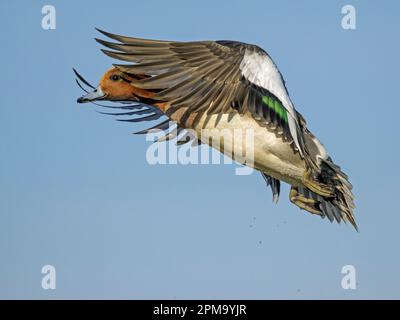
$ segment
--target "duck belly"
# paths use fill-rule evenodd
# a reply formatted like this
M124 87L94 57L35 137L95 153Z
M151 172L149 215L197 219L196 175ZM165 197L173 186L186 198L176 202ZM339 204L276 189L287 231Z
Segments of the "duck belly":
M221 115L203 116L194 129L202 142L207 144L235 160L261 171L275 178L296 186L302 185L301 181L305 168L305 164L297 152L295 153L289 143L285 142L273 132L268 130L266 127L261 127L251 116L245 115L242 116L237 113L232 117L227 114Z

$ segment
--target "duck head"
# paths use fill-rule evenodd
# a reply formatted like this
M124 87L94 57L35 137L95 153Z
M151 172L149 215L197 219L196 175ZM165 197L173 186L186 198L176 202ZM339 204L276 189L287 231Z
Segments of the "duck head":
M77 103L83 103L95 101L99 100L118 101L128 101L137 100L137 96L135 94L135 88L131 83L134 78L128 74L123 72L117 68L113 67L105 72L100 81L98 87L77 99Z

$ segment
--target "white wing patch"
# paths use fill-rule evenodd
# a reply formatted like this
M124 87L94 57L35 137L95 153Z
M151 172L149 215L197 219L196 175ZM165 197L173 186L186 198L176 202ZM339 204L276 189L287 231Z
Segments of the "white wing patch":
M240 65L240 69L244 77L249 81L260 87L262 87L266 89L274 95L280 100L290 116L288 118L289 129L296 145L301 155L304 155L298 141L297 128L297 117L294 108L284 84L283 79L276 65L268 55L260 53L247 49L246 48L245 53Z
M245 53L240 65L240 68L243 75L247 80L257 85L266 89L273 94L280 100L291 115L294 115L293 109L294 109L293 105L289 97L281 75L277 67L270 57L267 55L246 49Z

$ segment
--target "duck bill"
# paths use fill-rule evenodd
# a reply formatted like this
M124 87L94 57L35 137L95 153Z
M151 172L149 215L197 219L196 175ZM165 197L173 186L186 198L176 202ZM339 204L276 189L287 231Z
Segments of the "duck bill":
M85 103L94 101L98 100L102 100L104 99L106 95L103 92L100 87L99 87L94 90L84 95L77 99L77 102L80 103Z

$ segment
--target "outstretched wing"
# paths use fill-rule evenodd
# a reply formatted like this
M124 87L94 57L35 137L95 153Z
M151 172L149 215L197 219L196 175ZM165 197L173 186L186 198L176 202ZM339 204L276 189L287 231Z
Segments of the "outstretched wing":
M100 43L114 51L102 50L110 57L135 63L115 66L128 73L149 75L150 77L133 81L132 85L144 89L158 90L153 99L171 102L172 107L166 113L170 115L182 107L186 110L178 121L184 127L190 115L195 114L192 126L206 113L206 115L231 113L233 108L241 114L248 113L256 120L274 130L286 140L293 143L302 156L304 152L304 145L296 111L290 99L281 74L272 60L265 51L256 46L234 41L213 41L179 42L141 39L115 35L99 30L103 34L119 42L116 43L95 39Z

